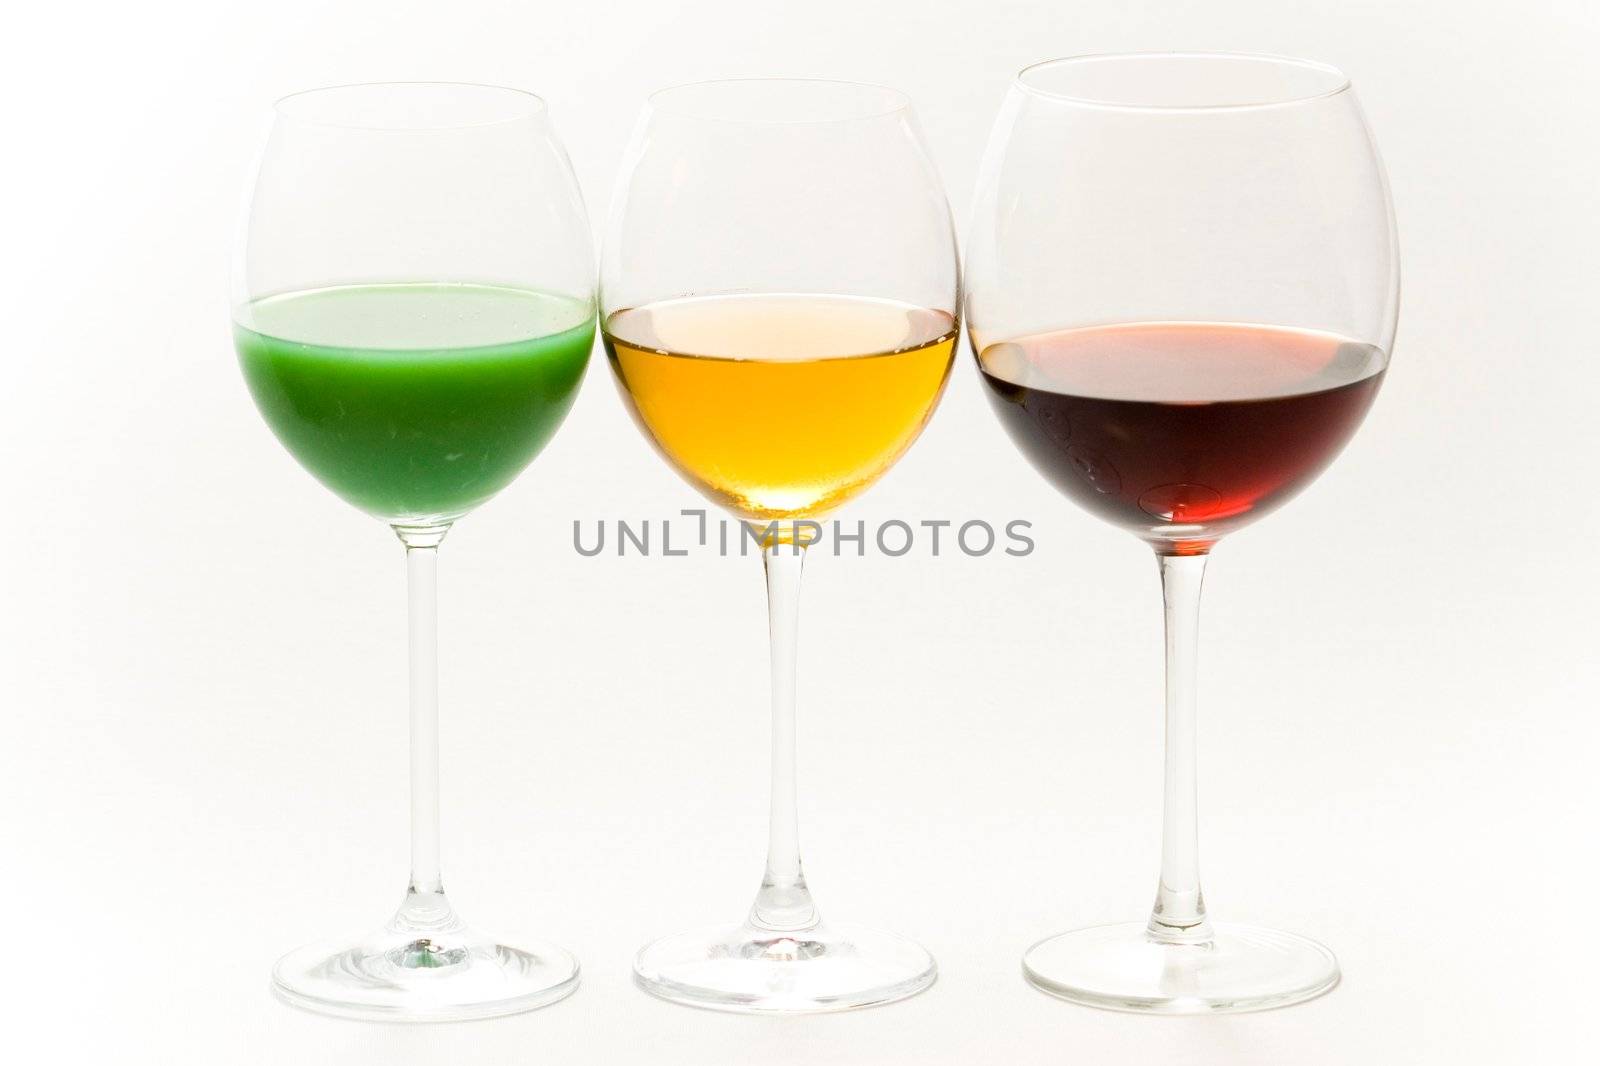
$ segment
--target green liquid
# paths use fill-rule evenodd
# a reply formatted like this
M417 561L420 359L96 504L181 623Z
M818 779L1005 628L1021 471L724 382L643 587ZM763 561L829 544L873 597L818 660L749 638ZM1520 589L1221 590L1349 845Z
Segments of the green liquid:
M585 300L520 289L458 284L388 284L325 288L268 297L241 307L234 329L236 347L249 389L270 427L293 456L324 485L355 506L386 521L423 525L454 519L495 495L521 472L555 432L571 406L593 343L592 305Z

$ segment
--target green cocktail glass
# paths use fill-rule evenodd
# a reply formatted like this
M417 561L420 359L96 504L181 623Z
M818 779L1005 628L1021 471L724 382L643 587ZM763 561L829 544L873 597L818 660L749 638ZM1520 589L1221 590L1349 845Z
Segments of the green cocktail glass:
M557 1001L576 989L580 968L570 953L547 941L520 939L512 946L463 923L445 894L440 861L436 577L438 548L455 522L505 489L546 446L574 403L595 335L593 238L569 163L539 97L484 85L397 82L316 90L282 98L257 170L234 276L233 339L248 389L270 428L298 463L339 497L391 527L405 547L408 592L411 869L404 896L388 922L363 934L311 944L284 955L273 968L273 989L286 1002L322 1013L384 1021L447 1021L511 1014Z

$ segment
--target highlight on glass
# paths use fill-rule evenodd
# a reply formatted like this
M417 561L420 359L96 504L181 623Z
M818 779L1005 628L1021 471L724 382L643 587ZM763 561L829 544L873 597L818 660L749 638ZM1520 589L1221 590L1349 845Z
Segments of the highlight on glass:
M538 96L479 84L399 83L346 86L297 94L280 101L255 181L234 281L233 328L237 355L252 397L271 430L302 467L336 495L390 527L404 547L409 585L411 873L402 901L388 923L368 933L303 948L280 959L273 971L273 988L287 1001L325 1013L391 1020L451 1020L513 1013L560 999L576 988L579 967L567 952L549 943L501 944L466 927L445 896L440 869L435 572L439 545L456 521L503 490L540 451L564 419L584 373L594 338L593 243L577 186Z
M1253 1010L1307 1000L1335 986L1340 972L1331 951L1298 935L1211 920L1200 889L1197 846L1195 675L1199 596L1208 554L1221 538L1279 506L1313 480L1345 446L1371 406L1390 359L1398 308L1398 251L1386 179L1368 126L1344 75L1322 64L1273 57L1217 54L1151 54L1073 58L1041 63L1019 73L997 121L981 173L966 271L968 333L993 409L1018 448L1053 485L1085 509L1145 540L1156 552L1165 603L1167 681L1164 829L1157 897L1149 921L1076 930L1037 943L1023 959L1027 979L1046 992L1100 1007L1170 1013Z
M700 492L749 525L762 540L771 633L772 778L768 862L746 920L666 937L640 951L634 969L639 985L665 999L726 1010L760 1012L825 1011L887 1002L913 994L934 981L936 966L926 950L895 934L822 919L802 871L797 830L795 684L800 576L811 529L803 524L841 506L881 477L918 436L945 387L958 331L959 269L948 205L905 96L877 86L810 80L757 79L692 84L655 93L645 108L619 179L602 261L602 332L611 367L636 423L663 458Z

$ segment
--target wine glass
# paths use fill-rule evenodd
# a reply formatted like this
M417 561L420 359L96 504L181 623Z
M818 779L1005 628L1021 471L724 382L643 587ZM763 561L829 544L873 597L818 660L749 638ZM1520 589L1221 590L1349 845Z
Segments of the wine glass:
M1372 403L1388 362L1398 313L1398 254L1387 182L1371 135L1345 75L1323 64L1260 55L1150 54L1072 57L1034 65L1018 74L996 123L980 180L967 268L968 333L993 407L1014 442L1049 481L1084 508L1146 540L1158 555L1165 605L1167 681L1164 832L1159 890L1150 921L1076 930L1037 943L1024 957L1025 974L1040 989L1085 1004L1137 1011L1189 1013L1262 1009L1310 999L1337 984L1339 967L1328 949L1296 935L1209 920L1198 879L1194 702L1198 605L1206 557L1219 538L1278 506L1313 479L1345 445Z
M698 83L660 91L649 98L621 172L602 260L602 335L622 396L644 434L687 482L738 518L762 548L770 612L772 728L770 838L765 874L745 922L669 936L642 949L634 965L638 984L664 999L730 1011L791 1012L836 1010L892 1001L916 993L935 980L935 964L926 950L894 934L821 920L802 871L798 845L795 780L795 673L799 585L805 549L821 529L815 521L876 481L916 439L944 389L958 332L959 268L948 205L905 95L879 86L814 80L750 79Z
M504 946L465 927L445 897L439 862L435 574L437 549L454 522L510 484L556 431L573 401L594 341L593 242L574 177L539 97L511 89L462 84L404 83L343 86L296 94L280 100L256 178L234 280L234 338L248 388L268 425L300 464L334 493L392 528L405 548L409 592L411 875L403 900L388 924L370 934L296 950L276 963L273 988L291 1003L330 1014L396 1020L451 1020L513 1013L560 999L576 987L579 967L569 953L549 943Z

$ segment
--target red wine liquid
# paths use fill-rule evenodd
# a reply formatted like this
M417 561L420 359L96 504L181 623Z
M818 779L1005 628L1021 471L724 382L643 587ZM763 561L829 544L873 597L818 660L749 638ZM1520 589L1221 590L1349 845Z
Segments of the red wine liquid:
M1198 323L1146 323L1064 330L981 347L977 357L996 409L1012 438L1038 469L1069 497L1096 515L1139 534L1166 553L1189 554L1207 551L1216 539L1281 504L1320 473L1348 441L1369 408L1381 382L1385 359L1381 349L1324 333L1258 326Z

